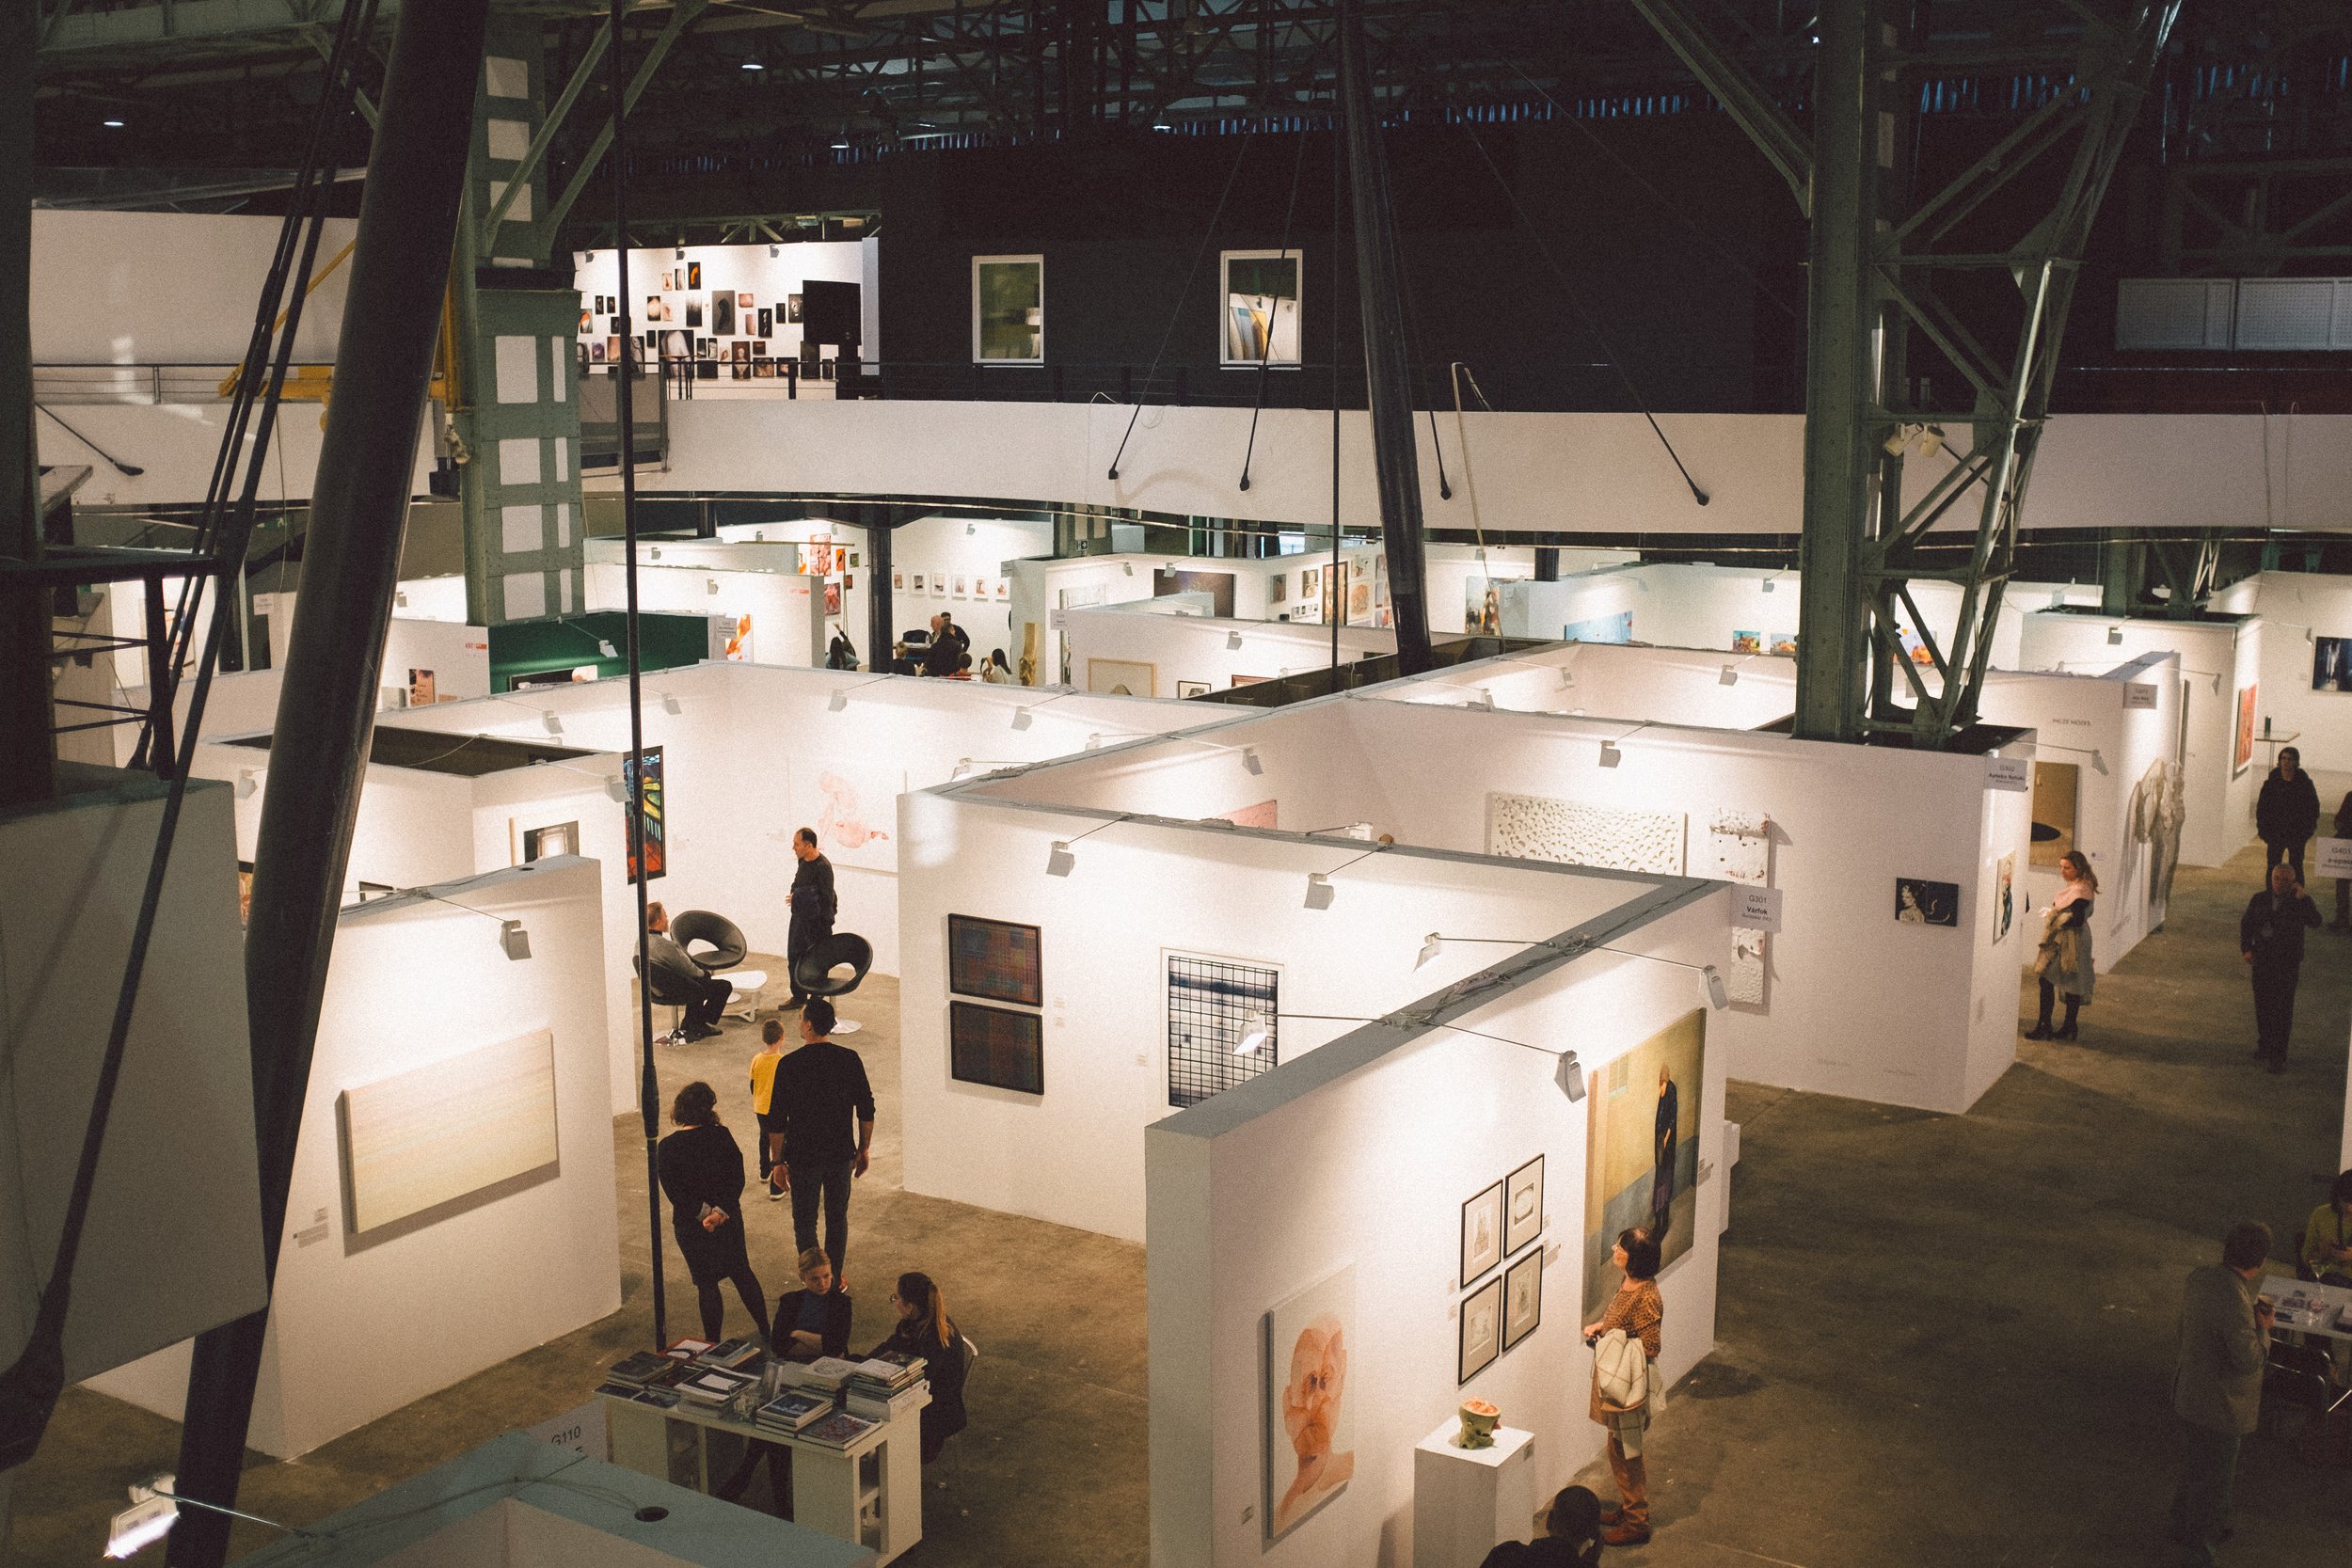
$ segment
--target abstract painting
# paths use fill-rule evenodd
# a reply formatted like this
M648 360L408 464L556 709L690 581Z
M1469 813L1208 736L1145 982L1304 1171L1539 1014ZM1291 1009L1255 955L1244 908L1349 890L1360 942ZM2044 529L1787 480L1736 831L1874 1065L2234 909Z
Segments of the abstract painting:
M2036 761L2033 770L2029 864L2055 868L2063 855L2074 847L2079 784L2079 765Z
M1355 1279L1350 1264L1276 1305L1264 1316L1266 1487L1263 1516L1266 1542L1280 1539L1345 1488L1353 1473L1356 1452L1348 1358L1355 1345Z
M699 290L703 287L702 275L702 265L699 261L687 262L687 270L685 287L690 290Z
M1956 883L1928 879L1898 877L1896 880L1895 918L1900 923L1951 927L1959 925L1960 888Z
M1685 815L1677 812L1644 812L1535 797L1498 792L1489 794L1486 847L1490 854L1631 871L1680 875L1684 872Z
M558 1155L553 1034L542 1029L342 1091L338 1098L348 1229L357 1236L556 1166Z
M1584 1322L1597 1318L1618 1281L1611 1261L1612 1248L1622 1230L1644 1226L1661 1244L1662 1267L1690 1250L1696 1237L1696 1179L1700 1162L1700 1102L1704 1085L1706 1013L1696 1008L1608 1064L1589 1072L1586 1201L1584 1227Z
M1465 1299L1461 1304L1457 1357L1457 1385L1466 1384L1499 1356L1502 1349L1502 1312L1504 1280L1495 1276Z
M1170 951L1166 956L1168 1104L1177 1108L1188 1107L1279 1065L1279 971L1270 966L1212 956Z
M1042 1096L1042 1016L958 1000L950 1002L950 1075L957 1080L1035 1095Z
M1632 641L1632 611L1626 610L1608 615L1597 616L1565 624L1563 629L1563 640L1581 642L1625 644Z
M2243 774L2251 764L2254 751L2258 687L2253 684L2237 692L2235 737L2233 757L2233 777Z
M1503 1349L1515 1348L1540 1325L1544 1256L1540 1248L1518 1259L1507 1270L1504 1278L1504 1310Z
M1503 1243L1505 1253L1517 1253L1539 1236L1545 1225L1544 1157L1539 1155L1513 1172L1507 1180L1506 1211Z
M642 800L646 881L666 875L664 834L666 809L661 747L644 748L642 779L638 776L635 757L623 758L624 787ZM631 812L625 806L623 826L628 882L634 884L639 879L634 832L630 824Z
M1499 1180L1461 1205L1460 1268L1459 1282L1466 1287L1498 1265L1503 1256L1504 1183Z
M803 296L797 293L787 294L786 319L787 323L799 323L803 321Z
M1041 956L1041 930L1039 927L950 913L948 917L948 990L962 994L1031 1006L1043 1006Z
M2313 690L2332 692L2352 691L2352 638L2313 636L2313 670L2312 685Z

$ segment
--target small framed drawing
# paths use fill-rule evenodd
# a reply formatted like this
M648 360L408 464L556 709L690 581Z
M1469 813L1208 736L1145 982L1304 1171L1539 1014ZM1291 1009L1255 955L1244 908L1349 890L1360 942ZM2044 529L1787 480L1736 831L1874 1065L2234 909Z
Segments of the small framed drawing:
M1504 1182L1498 1181L1461 1206L1460 1281L1465 1287L1499 1264L1503 1255Z
M1464 1300L1460 1311L1457 1385L1467 1383L1500 1355L1502 1345L1502 1308L1505 1282L1499 1275Z
M1539 1236L1544 1227L1544 1156L1539 1155L1513 1172L1507 1181L1506 1217L1503 1228L1503 1250L1506 1255L1517 1252Z
M1208 683L1198 681L1177 681L1177 695L1179 699L1187 699L1205 695L1209 689Z
M1541 1314L1543 1253L1539 1247L1514 1262L1503 1275L1503 1349L1513 1349L1539 1326Z

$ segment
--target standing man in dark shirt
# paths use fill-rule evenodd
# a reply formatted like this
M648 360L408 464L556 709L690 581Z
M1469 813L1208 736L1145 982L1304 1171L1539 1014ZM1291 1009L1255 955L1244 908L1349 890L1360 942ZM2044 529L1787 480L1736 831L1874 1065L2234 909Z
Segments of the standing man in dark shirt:
M2304 949L2304 931L2323 924L2316 906L2307 895L2296 874L2286 863L2274 862L2268 872L2269 887L2254 895L2241 920L2241 952L2250 968L2258 1031L2257 1056L2265 1059L2271 1073L2283 1073L2294 1017L2295 998Z
M1654 1121L1654 1170L1650 1236L1662 1245L1670 1224L1677 1168L1678 1119L1678 1088L1671 1078L1669 1067L1661 1063Z
M2304 847L2316 830L2320 816L2319 800L2312 778L2299 768L2299 751L2292 746L2283 748L2259 793L2256 810L2257 832L2266 847L2266 865L2291 863L2296 880L2299 883L2304 876Z
M798 985L797 965L806 951L833 933L838 905L831 862L819 852L814 830L804 827L796 832L793 847L799 863L787 899L790 911L787 938L787 971L792 989L789 1007L803 1006L810 998Z
M830 1001L818 996L805 1004L800 1028L805 1044L777 1064L771 1116L781 1119L784 1140L782 1164L776 1169L791 1198L797 1249L803 1253L817 1245L818 1215L821 1200L825 1230L823 1250L830 1259L834 1275L845 1282L847 1216L851 1180L866 1172L875 1121L875 1103L861 1056L829 1038L836 1020Z

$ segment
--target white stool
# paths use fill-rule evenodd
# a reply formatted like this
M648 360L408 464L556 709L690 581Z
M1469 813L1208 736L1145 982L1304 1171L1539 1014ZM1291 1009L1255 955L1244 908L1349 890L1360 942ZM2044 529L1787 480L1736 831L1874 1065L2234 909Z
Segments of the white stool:
M760 1005L762 991L769 977L765 971L755 969L739 969L719 975L731 983L733 990L724 1011L725 1016L741 1016L747 1022L753 1020Z

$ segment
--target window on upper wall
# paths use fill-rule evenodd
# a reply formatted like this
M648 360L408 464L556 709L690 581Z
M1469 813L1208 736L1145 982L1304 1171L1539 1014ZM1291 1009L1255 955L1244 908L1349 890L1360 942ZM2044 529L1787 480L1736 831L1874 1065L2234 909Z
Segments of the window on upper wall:
M980 363L1036 364L1043 361L1042 257L1033 256L977 256L973 262L974 357Z
M1302 364L1301 305L1302 261L1300 251L1227 250L1220 257L1225 287L1221 295L1220 360L1226 367L1298 367Z

